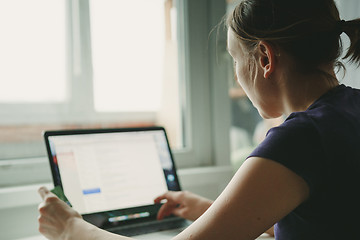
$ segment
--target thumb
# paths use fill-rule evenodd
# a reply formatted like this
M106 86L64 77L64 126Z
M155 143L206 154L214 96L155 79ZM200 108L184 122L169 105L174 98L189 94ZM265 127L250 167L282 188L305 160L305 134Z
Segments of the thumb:
M46 196L50 194L51 192L45 187L40 187L38 190L38 192L40 195L43 201L46 197Z

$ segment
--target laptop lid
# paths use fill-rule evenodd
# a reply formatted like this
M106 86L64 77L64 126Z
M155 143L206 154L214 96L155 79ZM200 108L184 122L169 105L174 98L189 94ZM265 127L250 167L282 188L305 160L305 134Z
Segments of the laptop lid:
M54 185L62 187L66 196L73 207L82 215L84 219L101 228L106 229L155 219L160 205L156 205L152 202L157 196L169 190L174 191L180 191L180 187L173 158L168 141L165 129L161 127L147 127L142 128L97 129L48 131L44 132L45 142L51 169Z

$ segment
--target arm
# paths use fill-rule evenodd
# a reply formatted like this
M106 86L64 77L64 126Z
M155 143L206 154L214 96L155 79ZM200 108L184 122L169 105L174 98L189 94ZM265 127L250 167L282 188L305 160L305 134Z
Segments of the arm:
M247 160L238 171L224 191L219 197L201 217L181 233L173 240L188 239L196 240L201 239L213 240L220 239L254 239L271 227L275 223L288 214L300 204L307 199L309 192L307 183L299 176L279 163L266 159L253 157Z
M168 200L166 202L159 210L157 218L160 220L167 216L172 214L189 220L194 221L202 215L212 205L213 201L197 195L193 193L186 191L174 192L170 191L158 197L153 201L156 203L160 203L164 199ZM274 236L274 230L273 226L264 232L270 235L270 236Z
M43 187L39 189L39 193L42 197L43 201L39 206L40 215L38 219L39 223L39 230L43 235L49 239L62 239L66 240L77 239L99 239L108 240L112 239L116 240L131 239L129 238L114 234L108 232L100 229L83 220L80 214L75 211L66 204L47 189Z

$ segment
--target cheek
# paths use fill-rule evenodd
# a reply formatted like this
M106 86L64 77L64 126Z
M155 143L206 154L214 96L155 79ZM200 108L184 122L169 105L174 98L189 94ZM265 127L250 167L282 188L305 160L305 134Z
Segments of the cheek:
M255 108L257 108L256 105L257 105L255 99L253 89L254 89L249 78L250 77L245 74L241 74L237 73L237 81L241 87L244 91L246 95L249 99Z
M247 96L252 103L255 108L259 111L260 115L263 115L262 96L258 95L262 92L260 91L259 91L257 83L258 81L257 76L258 78L258 74L256 74L256 67L253 62L249 61L245 62L247 63L244 62L242 66L237 66L236 71L237 76L237 80L240 85L245 92Z
M240 85L242 88L246 88L246 83L248 82L249 74L247 73L245 68L238 64L236 67L236 71L237 81Z
M251 94L253 87L254 89L253 82L254 84L254 79L252 79L252 77L250 73L250 66L248 62L243 62L242 64L238 64L236 67L236 71L237 81L242 88L250 99L251 101L252 99Z

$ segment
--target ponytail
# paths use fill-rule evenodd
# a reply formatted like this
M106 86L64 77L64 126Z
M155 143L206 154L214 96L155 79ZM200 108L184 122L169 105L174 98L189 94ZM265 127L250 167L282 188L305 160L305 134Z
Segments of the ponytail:
M347 51L346 55L342 58L345 59L349 58L349 62L354 63L359 67L360 65L360 18L355 20L347 21L342 20L339 23L341 31L342 32L346 33L350 40L350 46Z

